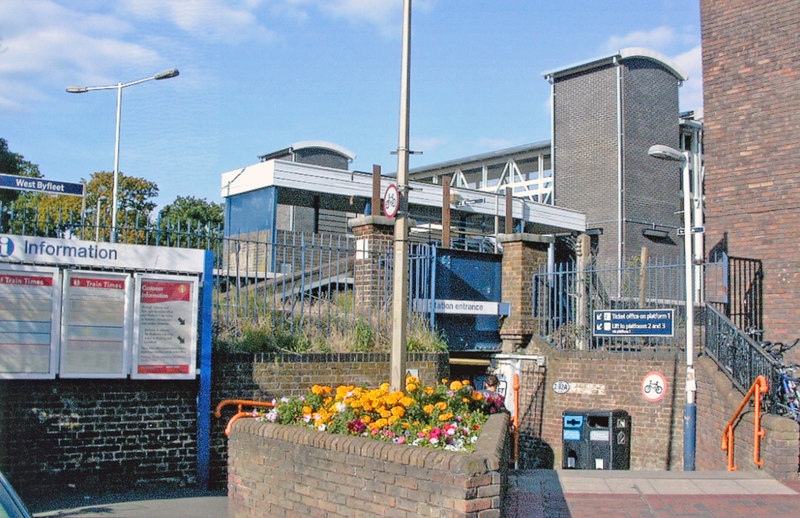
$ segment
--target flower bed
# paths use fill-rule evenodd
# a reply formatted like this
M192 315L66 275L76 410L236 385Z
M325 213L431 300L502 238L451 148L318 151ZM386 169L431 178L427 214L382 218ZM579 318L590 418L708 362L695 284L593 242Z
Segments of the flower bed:
M482 393L474 390L467 381L443 381L435 386L421 387L418 378L407 377L405 391L391 391L387 382L376 389L352 386L331 387L315 385L307 395L274 401L276 407L258 416L259 419L275 423L311 427L331 433L361 436L394 443L464 452L472 451L492 406L490 400L488 405Z

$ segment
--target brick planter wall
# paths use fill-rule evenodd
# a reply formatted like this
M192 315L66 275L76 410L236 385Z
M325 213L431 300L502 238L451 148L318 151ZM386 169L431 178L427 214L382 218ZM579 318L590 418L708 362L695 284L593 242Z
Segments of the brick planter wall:
M697 363L698 384L697 401L697 445L696 466L697 470L727 470L727 452L721 449L722 435L725 427L741 403L744 395L734 388L728 377L719 370L713 360L707 357L701 357ZM767 432L761 443L761 458L764 462L763 468L759 468L753 461L754 427L752 405L746 407L741 418L735 426L734 463L742 471L764 470L779 479L798 478L798 465L800 437L800 424L789 418L767 414L762 416L761 427Z
M635 470L660 470L679 469L682 464L682 406L685 396L683 383L684 367L678 355L663 353L624 353L589 351L559 351L544 343L534 342L527 348L546 357L546 367L537 367L534 362L524 362L520 382L520 455L523 468L562 468L562 412L567 409L598 410L626 410L631 416L631 450L630 469ZM642 396L641 383L645 376L652 371L658 371L665 376L668 386L664 397L659 402L650 402ZM569 382L570 390L563 394L556 393L551 386L558 380Z
M248 399L267 401L284 396L297 396L307 393L312 385L319 384L332 386L349 385L376 387L390 379L390 355L386 353L332 353L328 354L217 354L214 358L214 374L212 388L212 409L223 399ZM212 419L211 481L222 488L226 482L227 442L223 432L228 418L235 411L231 407L224 415L224 419ZM442 378L449 377L448 353L412 353L408 355L407 368L418 369L421 380L424 384L433 384Z
M473 453L456 453L377 441L366 438L328 434L311 429L260 422L249 418L235 422L229 443L229 515L233 517L259 517L320 516L350 518L383 516L395 518L437 517L476 517L486 518L503 516L504 488L507 482L507 415L495 414L486 424Z

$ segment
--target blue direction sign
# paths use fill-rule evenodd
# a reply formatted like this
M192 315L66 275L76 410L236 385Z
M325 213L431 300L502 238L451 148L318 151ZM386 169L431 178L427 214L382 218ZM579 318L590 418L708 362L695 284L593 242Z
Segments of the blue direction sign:
M602 337L648 336L672 337L674 333L674 309L645 310L639 309L627 310L594 310L592 330L593 336Z
M27 191L33 191L54 194L77 196L84 196L84 184L50 180L42 178L35 178L12 175L0 174L0 188Z

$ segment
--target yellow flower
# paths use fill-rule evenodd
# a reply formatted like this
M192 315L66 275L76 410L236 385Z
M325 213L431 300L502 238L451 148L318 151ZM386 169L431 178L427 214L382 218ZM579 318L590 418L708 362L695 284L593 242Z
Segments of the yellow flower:
M323 387L319 385L314 385L311 390L314 395L319 395L323 394Z
M431 415L435 407L431 404L430 404L423 406L423 411L427 414Z
M436 390L432 387L426 387L425 389L425 393L429 395L432 395L435 391Z
M470 381L468 380L462 380L462 384L465 386L469 386L470 385Z
M451 419L455 416L451 413L446 413L439 416L439 421L443 422Z
M403 397L399 402L402 406L407 408L412 405L416 402L413 398L407 397Z
M441 411L445 411L448 407L447 403L443 401L441 401L435 404L435 406Z
M470 399L465 397L463 399L462 397L462 402L465 403L469 403L470 401Z
M406 385L406 392L412 392L416 391L418 387L417 385L413 383L410 383Z
M366 424L368 424L372 422L372 418L368 415L366 415L361 418L361 421L365 423Z
M392 415L394 416L389 417L387 421L388 425L390 426L396 423L400 418L401 417L396 416Z
M396 406L391 409L391 414L398 417L403 417L405 414L405 409L401 406Z
M463 384L459 381L453 381L450 385L450 390L454 391L458 391L459 390L463 387Z
M307 406L303 406L302 409L303 414L306 415L311 414L313 411L311 407Z

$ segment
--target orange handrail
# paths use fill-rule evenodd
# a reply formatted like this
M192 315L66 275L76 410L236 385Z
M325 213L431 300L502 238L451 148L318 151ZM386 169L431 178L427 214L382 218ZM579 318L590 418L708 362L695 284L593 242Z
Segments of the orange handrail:
M769 386L764 375L760 375L756 379L744 398L742 402L723 432L722 439L721 449L728 452L727 457L727 465L728 471L737 471L738 467L733 463L734 449L734 424L743 409L748 402L750 397L754 395L754 463L761 468L765 464L760 458L760 439L764 437L766 433L764 429L760 427L761 417L761 396L769 392Z
M520 379L519 374L515 373L513 376L513 388L515 397L514 406L514 415L512 419L513 432L514 436L514 468L518 470L519 442L519 399Z
M217 406L215 412L215 416L220 419L222 408L229 405L237 405L237 413L229 419L225 429L225 435L229 436L232 425L238 419L246 417L255 417L255 411L245 412L242 409L245 405L253 407L273 408L275 405L270 402L265 402L246 400L230 399L232 400L222 400Z

